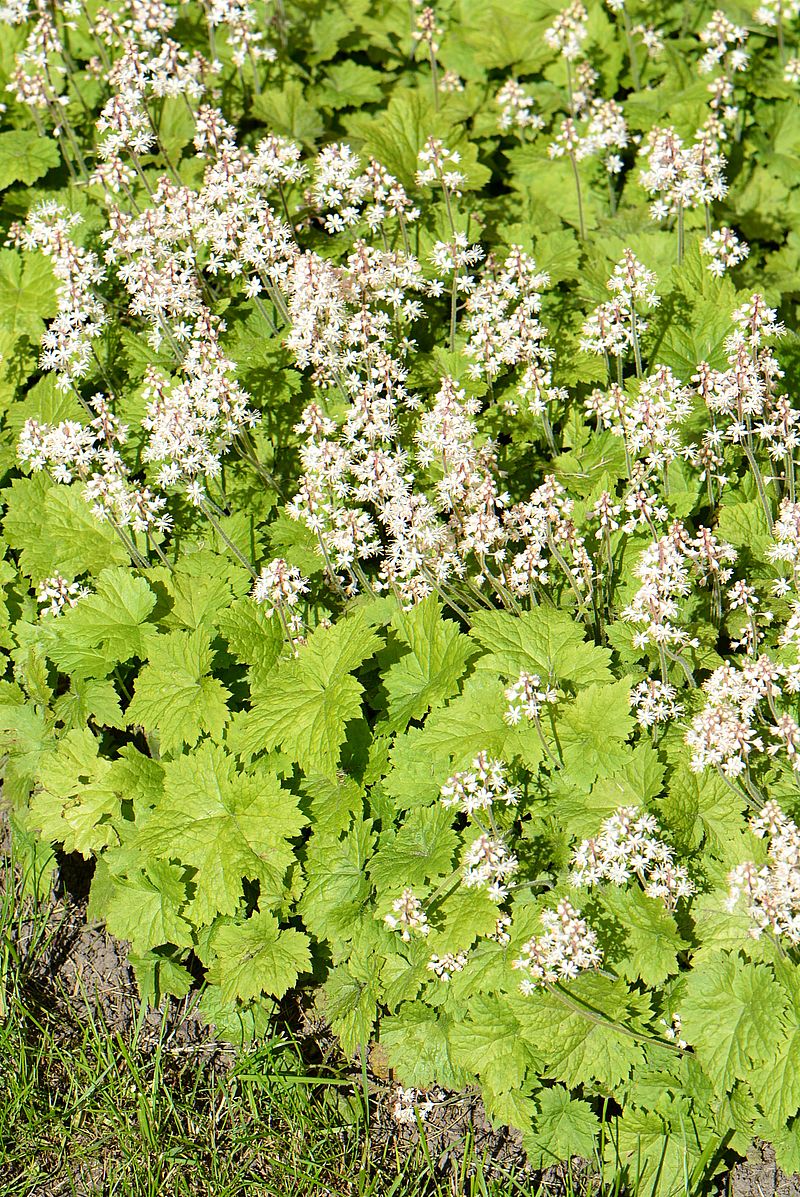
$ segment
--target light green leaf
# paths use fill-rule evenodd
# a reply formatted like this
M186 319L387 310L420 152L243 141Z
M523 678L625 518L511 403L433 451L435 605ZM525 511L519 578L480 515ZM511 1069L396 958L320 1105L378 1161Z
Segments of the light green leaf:
M623 889L611 885L604 887L600 896L601 904L615 926L626 935L623 955L614 958L614 971L633 984L640 980L650 987L659 986L670 976L678 972L677 954L689 945L680 935L674 918L660 900L646 896L634 883Z
M379 890L383 891L421 885L427 881L446 875L452 870L457 838L452 828L452 813L441 806L413 810L399 831L386 833L381 838L378 849L369 865L370 876Z
M450 1088L463 1088L474 1075L471 1069L457 1064L450 1053L450 1034L454 1024L444 1015L437 1017L435 1012L423 1004L415 1005L405 1003L397 1015L385 1017L381 1025L381 1042L387 1049L390 1065L396 1070L399 1080L406 1085L421 1088L428 1088L437 1083Z
M624 679L610 685L592 684L581 689L573 702L559 713L558 734L566 770L577 783L591 785L600 774L611 774L623 764L630 752L625 750L624 743L635 725L630 712L630 684Z
M198 1007L198 1012L205 1023L213 1026L218 1037L236 1046L240 1047L265 1034L269 1026L273 1004L257 998L245 1004L236 999L224 1000L220 986L207 984L204 988Z
M18 550L21 571L37 582L58 570L69 579L87 573L95 575L111 564L129 564L128 554L109 523L98 520L93 514L78 485L65 486L51 483L43 473L30 478L16 478L5 493L7 506L4 522L4 534L10 546Z
M182 880L181 869L166 862L155 860L143 870L120 878L112 877L110 888L98 913L102 914L108 930L114 935L130 942L134 953L142 954L153 948L168 944L183 947L192 946L192 926L179 912L187 898L186 886Z
M609 666L610 651L586 642L583 628L565 613L547 608L539 608L518 616L503 612L479 612L473 617L471 633L489 653L478 662L479 671L496 672L509 679L515 679L521 671L539 674L544 682L552 680L572 682L577 685L611 681Z
M257 96L253 104L253 115L268 126L271 133L276 133L308 145L312 144L322 136L324 128L321 113L304 97L302 84L297 79L289 79L279 87L266 89Z
M113 822L120 816L120 798L109 783L110 761L98 755L99 742L90 730L71 730L59 740L55 748L41 757L38 774L39 787L31 799L29 818L31 825L40 829L45 839L62 844L66 852L79 852L85 859L117 840Z
M299 974L310 969L311 962L308 937L295 929L282 930L273 915L266 911L254 914L243 923L224 925L213 933L212 942L216 957L208 971L208 979L219 986L223 1001L229 1002L235 999L247 1001L263 994L278 998L282 997L296 981Z
M800 1059L800 970L787 960L782 960L776 970L778 979L789 996L790 1005L787 1012L785 1032L774 1045L773 1050L764 1066L757 1069L749 1081L753 1096L765 1114L774 1124L779 1125L794 1117L800 1108L800 1069L797 1064Z
M145 623L157 600L143 577L132 574L128 567L109 567L99 574L93 592L81 599L75 607L63 612L58 625L58 636L49 655L60 666L63 653L74 654L99 650L97 657L106 662L105 674L118 662L124 662L135 656L144 657L146 649Z
M68 729L85 726L91 718L98 727L109 727L123 730L126 726L126 720L122 713L119 696L113 682L107 679L99 680L93 678L79 679L76 669L69 691L59 696L53 703L53 711L57 718Z
M229 693L225 686L209 672L213 656L206 633L202 629L191 633L176 631L158 637L151 642L147 663L137 677L133 697L126 714L129 724L142 726L148 732L158 732L162 751L172 753L184 745L193 746L205 731L215 739L220 738L229 715L227 704Z
M525 1149L539 1167L547 1167L555 1163L569 1160L574 1157L589 1158L593 1157L600 1122L587 1102L571 1098L569 1091L563 1086L558 1084L539 1091L536 1097L538 1112L533 1133L524 1137Z
M320 106L336 110L348 107L360 107L366 104L381 101L383 94L380 84L386 79L382 72L347 59L329 66L321 84L315 90L315 101Z
M133 968L142 1003L155 1009L160 1008L165 997L171 996L180 1000L188 995L194 983L194 978L188 970L170 956L151 951L138 955L130 951L127 961Z
M513 1011L506 1002L494 997L477 996L471 1000L468 1016L451 1027L449 1037L452 1060L486 1079L494 1093L501 1093L520 1089L527 1067L535 1058L527 1044L520 1034L520 1026Z
M393 616L392 625L401 641L410 650L387 670L382 679L388 695L388 725L390 730L403 730L411 719L421 719L430 708L439 705L454 694L474 648L467 637L461 634L456 623L442 617L441 603L432 595L408 611L399 611Z
M307 885L298 907L306 926L319 940L330 940L336 950L353 937L365 913L371 917L368 905L371 889L366 873L366 867L373 848L374 834L370 823L356 822L353 828L341 839L328 834L315 833L310 840L306 861Z
M219 613L216 625L228 644L230 651L241 664L247 666L251 689L263 688L278 659L284 643L284 634L276 617L268 616L263 609L248 596L237 600Z
M0 253L0 326L8 332L38 338L44 332L45 320L55 315L57 308L54 278L50 262L40 255L22 255L15 250L3 249Z
M584 975L569 983L570 994L575 1004L574 1009L547 993L537 993L527 999L527 1009L519 1014L522 1033L533 1050L541 1053L543 1075L562 1081L570 1088L595 1081L613 1089L627 1079L633 1069L641 1067L646 1059L640 1041L617 1028L617 1022L635 1031L640 1022L636 1008L637 1000L622 982L595 975ZM603 1012L599 1018L587 1018L581 1008Z
M219 618L230 609L235 592L240 595L246 591L249 579L245 571L234 564L227 558L205 550L183 555L166 579L166 587L173 604L164 622L170 627L181 627L191 631L198 628L215 629L219 626Z
M140 850L166 860L174 860L195 870L193 881L195 890L190 910L194 921L208 925L218 914L234 914L239 906L244 878L260 881L262 898L276 901L282 894L285 873L294 861L294 852L288 840L298 834L307 821L298 808L296 799L281 787L276 777L267 773L243 774L234 758L222 748L207 741L194 751L165 764L164 795L136 841Z
M352 1056L360 1046L366 1045L371 1041L374 1024L378 1015L377 1003L380 992L372 962L361 955L349 959L346 965L340 965L331 971L324 986L325 1002L325 1013L347 1056Z
M785 1038L785 1016L788 1004L787 995L766 965L749 962L732 955L722 955L698 966L689 974L686 985L686 996L680 1006L684 1037L691 1045L719 1095L727 1093L738 1079L748 1077L753 1070L774 1057L776 1045Z
M608 754L603 760L603 773L588 790L584 775L579 767L579 778L562 772L551 784L552 808L560 823L576 838L589 838L596 835L602 822L623 806L647 806L660 790L665 770L650 743L640 742L634 749L627 745L610 744Z
M250 755L280 747L308 773L316 771L328 775L335 773L347 722L360 716L363 687L351 674L381 643L361 613L357 613L329 628L319 627L300 650L297 658L280 665L254 696L253 708L241 721L233 741L236 750Z
M420 90L396 88L386 108L374 116L362 114L350 119L348 127L355 142L362 143L362 151L377 158L406 187L413 186L418 165L418 155L429 136L445 137L449 148L457 150L462 157L458 167L465 177L464 190L478 190L488 181L489 171L478 162L477 148L474 144L466 141L464 128L455 127L443 112L437 112L427 94Z
M605 1156L606 1174L611 1184L618 1184L623 1176L638 1193L646 1193L654 1197L677 1197L687 1192L687 1181L701 1157L705 1144L699 1134L698 1119L685 1116L674 1126L658 1113L632 1107L625 1108L621 1117L616 1121L613 1134L607 1137Z
M14 130L0 133L0 190L7 188L13 183L18 181L30 185L60 163L61 159L57 143L51 138L45 137L33 130Z

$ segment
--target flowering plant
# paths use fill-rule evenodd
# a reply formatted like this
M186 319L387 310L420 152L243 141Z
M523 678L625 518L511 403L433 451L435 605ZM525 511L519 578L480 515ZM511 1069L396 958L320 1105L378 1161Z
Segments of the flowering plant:
M126 1L48 6L20 1L2 7L6 101L0 147L5 247L0 254L4 677L0 685L5 793L17 837L39 867L52 867L55 847L94 861L90 913L127 942L144 1000L186 995L202 973L201 1013L236 1042L264 1033L272 1006L294 984L310 984L348 1054L379 1038L408 1090L478 1083L491 1118L520 1127L530 1158L543 1163L607 1147L606 1163L665 1193L707 1180L757 1135L772 1141L784 1169L800 1170L800 797L800 497L797 492L796 308L800 61L789 53L799 6L766 4L746 21L670 3L652 26L638 0L557 6L512 0L404 6L352 0L324 14L308 3Z

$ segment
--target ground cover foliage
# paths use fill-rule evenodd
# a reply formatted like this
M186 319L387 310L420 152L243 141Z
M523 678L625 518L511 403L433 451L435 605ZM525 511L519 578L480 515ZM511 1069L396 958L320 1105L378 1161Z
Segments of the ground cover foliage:
M799 105L798 5L641 5L459 0L430 9L398 2L161 4L4 6L0 288L2 529L4 794L23 840L46 866L55 847L96 862L89 911L129 944L144 1001L184 996L202 980L202 1016L237 1043L263 1035L274 1003L296 984L312 987L346 1053L377 1050L407 1089L478 1084L492 1119L520 1128L532 1162L604 1152L655 1193L704 1184L756 1135L771 1142L785 1171L800 1171L799 752L800 508L796 497Z

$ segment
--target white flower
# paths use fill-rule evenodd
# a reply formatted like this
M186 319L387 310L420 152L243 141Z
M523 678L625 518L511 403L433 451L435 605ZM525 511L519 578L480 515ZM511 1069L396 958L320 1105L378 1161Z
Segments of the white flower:
M597 944L597 935L567 899L561 899L555 911L545 910L540 917L545 930L544 934L533 938L522 946L520 957L513 961L512 967L525 971L526 976L521 985L522 993L530 993L540 986L563 980L572 979L584 971L597 969L602 962L602 954Z

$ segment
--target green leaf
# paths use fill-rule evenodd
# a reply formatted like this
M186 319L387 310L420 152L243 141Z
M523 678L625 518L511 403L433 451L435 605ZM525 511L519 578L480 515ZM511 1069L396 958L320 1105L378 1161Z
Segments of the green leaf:
M228 644L230 651L241 664L247 666L251 689L263 688L280 655L284 640L284 634L276 617L267 615L263 607L257 604L248 596L235 601L219 614L216 625Z
M753 1069L774 1057L776 1045L785 1037L785 1018L788 1002L786 994L767 966L746 961L737 956L723 955L694 968L686 981L686 995L680 1006L684 1038L692 1045L699 1060L720 1096L729 1091L737 1080L748 1076Z
M143 823L163 796L164 772L162 764L143 754L130 743L119 750L119 757L112 761L112 780L119 793L124 794L127 801L131 803L138 821Z
M647 742L641 742L633 748L611 744L609 753L603 762L604 775L598 778L587 792L587 786L582 776L578 779L563 772L551 782L552 808L560 823L576 838L589 838L596 835L601 823L622 806L647 806L660 791L665 771L655 750Z
M308 937L295 929L282 930L273 915L266 911L255 913L243 923L220 926L213 934L211 941L216 957L208 971L208 979L219 986L223 1001L241 1000L245 1002L264 994L277 998L281 998L296 981L299 974L310 969L311 963Z
M346 966L340 965L331 971L324 986L325 1002L325 1013L347 1056L353 1056L358 1048L369 1043L378 1014L377 1002L380 995L372 962L363 956L359 955L350 958Z
M277 899L282 895L285 872L294 861L294 852L288 840L298 834L307 821L298 808L296 799L279 785L277 778L263 771L255 775L244 774L224 748L205 741L198 749L165 764L164 796L137 839L139 849L165 860L173 860L194 869L194 897L190 907L193 920L208 925L218 914L235 914L242 896L244 879L259 880L263 899Z
M350 673L375 651L380 642L361 612L357 613L332 627L316 629L296 659L283 663L255 694L252 709L241 721L233 739L236 750L250 755L280 747L308 773L315 772L331 775L336 771L347 722L360 716L363 687Z
M224 999L220 987L216 985L207 984L204 989L197 1009L204 1022L214 1026L217 1036L237 1047L241 1047L255 1039L265 1035L269 1027L271 1015L271 1004L257 998L246 1004L234 999L229 1001Z
M487 1080L494 1093L501 1093L520 1089L527 1068L535 1058L525 1040L521 1037L519 1023L512 1008L506 1002L494 997L477 996L470 1001L469 1015L451 1027L449 1034L451 1054L454 1063L464 1066Z
M519 1016L523 1035L533 1050L541 1054L542 1074L562 1081L570 1088L595 1081L613 1089L623 1083L634 1069L642 1066L645 1059L642 1044L628 1032L640 1029L640 1021L636 1007L637 1000L622 982L595 975L584 975L569 983L569 995L572 1006L547 993L535 994L527 999L527 1008ZM628 1029L620 1032L617 1023Z
M787 960L782 960L777 969L777 976L789 996L790 1004L787 1015L785 1032L774 1045L773 1050L764 1066L757 1069L748 1080L755 1099L767 1117L776 1125L784 1123L796 1115L800 1107L800 1070L797 1063L800 1058L800 970Z
M573 779L580 784L591 785L600 774L611 774L624 763L628 754L623 745L635 725L630 710L630 684L624 679L611 685L592 684L580 690L573 703L559 712L558 733L565 768Z
M707 770L701 773L694 773L685 762L680 762L670 776L667 794L658 804L664 823L671 829L680 848L694 851L702 844L707 852L718 859L727 860L733 844L735 851L741 841L746 805L745 799L739 796L717 774Z
M687 1192L687 1184L705 1146L699 1135L698 1119L683 1116L674 1126L658 1113L627 1106L615 1124L613 1133L607 1136L605 1157L606 1173L611 1184L618 1186L623 1179L632 1190L654 1197L676 1197Z
M460 886L437 908L437 918L444 918L444 924L441 930L434 933L429 940L433 952L458 952L471 947L477 937L488 935L494 931L498 914L497 904L492 902L484 888L468 888Z
M37 777L42 756L53 746L52 730L45 719L44 712L30 703L12 702L1 702L0 707L0 744L9 755L3 770L4 793L13 801L26 801L30 787Z
M721 505L716 532L720 539L728 542L740 550L745 550L747 556L763 562L767 549L772 541L761 502L755 499L747 502L726 502Z
M191 631L202 627L209 631L218 627L220 618L230 607L234 596L232 586L240 594L246 590L249 579L244 570L232 565L228 558L215 555L209 551L200 551L181 556L173 572L166 579L167 591L173 603L165 622L170 627L181 627Z
M213 656L206 633L201 630L190 633L175 631L152 640L147 663L137 677L133 697L126 714L129 724L142 726L146 731L158 733L162 751L171 753L185 745L193 746L205 731L218 740L228 719L228 689L209 673Z
M186 948L192 944L192 926L179 912L188 897L180 868L162 861L154 861L144 869L121 878L112 877L110 888L97 912L104 920L109 931L118 938L129 941L135 954L142 954L153 948L168 944ZM97 879L97 872L93 881L93 890Z
M774 1146L777 1166L786 1174L792 1184L800 1171L800 1119L794 1118L787 1127L765 1121L762 1125L761 1133L765 1132L769 1142Z
M180 1000L188 995L194 983L194 978L188 970L167 955L150 951L140 955L130 952L128 956L128 963L133 967L141 1000L144 1005L157 1009L162 1006L164 998L170 996Z
M13 183L18 181L30 185L60 163L61 159L57 142L34 131L18 130L0 133L0 190L7 188Z
M445 113L436 111L428 95L419 90L398 89L394 91L386 108L374 116L359 115L348 120L348 127L355 142L363 142L362 152L373 156L380 162L407 187L413 186L418 165L418 155L430 135L444 137L449 148L457 150L462 156L458 168L465 176L464 190L478 190L489 180L489 171L478 162L477 146L466 141L464 128L455 128Z
M440 1016L422 1004L416 1005L405 1003L398 1014L384 1018L381 1027L381 1043L386 1047L391 1065L396 1071L401 1082L408 1086L428 1088L437 1083L450 1088L461 1088L470 1081L473 1071L457 1064L451 1057L449 1039L453 1024L446 1016Z
M357 821L354 826L342 839L326 834L315 833L310 840L306 861L307 885L298 907L306 926L319 940L330 940L335 950L353 937L368 906L371 887L365 871L372 852L374 837L371 824Z
M20 551L19 561L22 572L37 582L59 570L67 579L86 573L94 575L113 564L129 564L128 554L109 523L97 520L76 485L67 486L51 483L42 473L30 478L16 478L5 493L7 508L3 526L5 536L10 546Z
M411 719L421 719L430 708L439 705L454 694L468 661L475 650L467 637L461 634L456 623L442 617L442 604L432 595L407 612L399 611L393 616L392 625L408 651L384 673L383 680L388 696L388 726L390 730L403 730Z
M168 161L173 162L179 157L183 148L191 142L195 132L196 124L191 110L182 97L167 96L161 100L159 107L160 115L158 126L158 136L160 145Z
M22 255L15 250L5 249L0 252L0 326L11 333L39 338L44 331L44 321L55 315L57 310L54 278L50 262L41 255Z
M336 110L348 107L361 107L366 104L381 101L383 94L381 85L385 77L381 72L350 60L344 60L329 67L321 83L315 90L315 100L318 105Z
M680 935L674 918L660 900L647 896L634 884L622 889L609 885L604 888L600 896L601 904L617 928L625 933L624 955L614 961L614 970L631 983L640 980L650 987L659 986L670 976L678 972L677 954L689 945Z
M98 727L108 727L123 730L126 726L126 721L122 713L119 696L113 682L109 680L81 679L74 675L69 691L59 696L53 703L53 710L58 720L68 729L85 726L91 719ZM110 661L106 667L110 667L114 663Z
M569 1161L572 1157L593 1158L600 1122L587 1102L571 1098L569 1091L559 1084L540 1090L536 1097L538 1110L533 1133L524 1137L525 1148L535 1166L546 1167L561 1161Z
M611 681L609 666L610 651L586 642L582 627L565 613L547 608L539 608L518 616L503 612L479 612L473 616L471 633L489 653L478 662L479 671L496 672L512 680L522 671L540 674L544 683L551 680L566 681L579 685Z
M557 7L545 0L495 0L491 3L475 3L471 0L463 8L464 37L471 48L476 62L487 69L522 75L538 72L552 55L542 37L544 30L551 22Z
M483 748L501 758L509 735L509 729L503 718L505 706L502 693L504 685L496 679L490 681L485 675L469 677L461 694L443 708L432 712L421 735L409 739L414 745L413 751L443 762L452 760L454 768L466 767ZM439 784L445 781L451 768L439 768Z
M132 574L128 567L109 567L98 575L94 592L82 598L76 606L64 612L58 623L58 638L49 654L58 666L62 663L64 653L77 654L83 651L92 654L92 650L98 650L97 658L106 662L105 675L116 662L124 662L135 656L144 657L146 650L146 621L157 600L144 578Z
M387 833L381 837L378 849L369 866L370 876L379 890L383 891L421 885L427 881L446 875L452 870L457 838L452 828L452 813L439 806L413 810L400 831Z
M117 839L113 821L120 816L120 798L109 783L110 761L98 755L99 742L89 729L71 730L41 760L38 774L39 788L31 800L29 816L31 824L39 829L46 840L62 844L66 852L78 852L87 859Z
M276 133L310 146L322 136L324 128L320 112L304 98L302 83L295 79L289 79L279 87L264 90L255 99L252 110L255 117L267 125L271 133Z

